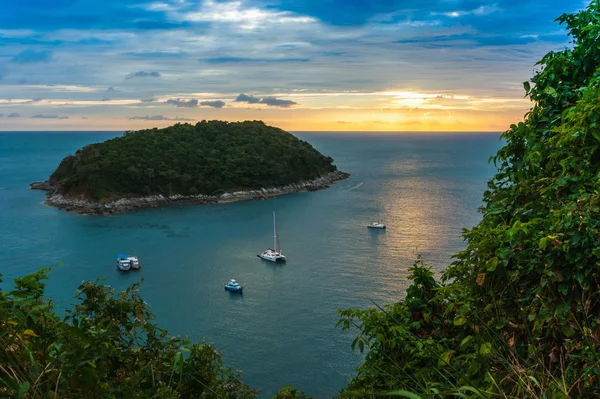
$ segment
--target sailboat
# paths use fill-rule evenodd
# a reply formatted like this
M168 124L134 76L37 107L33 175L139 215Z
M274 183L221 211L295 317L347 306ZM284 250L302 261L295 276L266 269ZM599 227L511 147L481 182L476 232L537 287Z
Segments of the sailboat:
M378 214L377 221L374 221L367 225L368 228L377 229L386 229L386 226L383 220L383 219L380 218L379 207L378 205Z
M257 255L259 257L265 260L278 263L286 261L286 257L281 253L281 248L277 231L276 223L275 212L273 212L273 221L274 237L273 235L274 243L274 248L269 248L265 251Z

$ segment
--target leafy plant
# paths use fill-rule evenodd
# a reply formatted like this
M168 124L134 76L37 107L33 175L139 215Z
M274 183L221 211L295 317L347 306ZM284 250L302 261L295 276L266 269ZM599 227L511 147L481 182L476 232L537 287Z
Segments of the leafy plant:
M421 266L411 271L414 282L403 301L377 309L341 311L341 325L358 330L359 349L368 348L369 352L357 375L342 393L342 397L367 396L390 391L408 391L426 397L466 396L479 397L528 397L551 398L580 397L600 391L600 115L600 1L592 0L584 11L559 17L558 22L565 25L573 43L572 48L547 54L538 64L540 70L523 86L533 105L523 121L513 126L501 136L507 143L492 159L498 170L484 194L481 223L463 233L468 247L456 255L454 263L443 273L440 286L431 282L429 271Z
M147 305L140 297L137 284L118 294L110 287L91 282L82 282L77 293L78 304L61 318L54 310L52 301L44 298L44 283L48 270L44 270L15 280L15 288L8 292L0 292L0 390L0 396L19 398L200 398L254 398L259 392L249 388L240 378L240 374L223 365L220 355L213 346L205 344L192 344L186 340L171 336L151 322L154 318Z

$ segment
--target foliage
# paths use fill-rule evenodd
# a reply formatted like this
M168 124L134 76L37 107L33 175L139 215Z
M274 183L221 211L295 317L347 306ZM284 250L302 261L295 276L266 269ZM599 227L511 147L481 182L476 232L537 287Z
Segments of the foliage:
M279 186L312 179L336 170L332 158L323 156L308 143L280 129L268 126L259 120L234 123L218 121L200 121L196 125L179 124L163 129L150 129L126 133L122 136L102 143L89 145L64 159L49 179L58 186L59 193L96 199L112 199L130 195L194 195L201 194L210 195L240 190Z
M291 385L289 386L285 386L280 389L277 393L274 399L311 399L310 397L306 396L305 396L304 392L298 389L297 389L293 387L295 386Z
M254 398L258 394L243 383L238 373L223 365L219 354L212 345L190 343L185 340L171 336L151 322L154 317L139 295L137 283L117 295L109 287L90 282L82 282L77 293L78 304L62 318L54 311L52 301L43 298L47 269L16 280L14 290L0 293L0 396L20 398Z
M343 328L358 328L359 349L368 348L369 352L356 377L342 393L344 397L370 395L377 392L404 390L418 393L424 397L462 396L538 397L549 398L582 397L600 391L600 14L600 1L593 0L585 10L558 18L558 22L565 24L573 42L572 48L547 54L538 64L540 68L531 81L524 84L526 93L534 103L524 120L503 134L506 144L492 159L498 169L484 194L481 223L463 233L468 247L455 256L455 261L442 276L442 283L438 288L425 278L428 269L420 264L412 273L414 280L405 301L379 309L341 311Z

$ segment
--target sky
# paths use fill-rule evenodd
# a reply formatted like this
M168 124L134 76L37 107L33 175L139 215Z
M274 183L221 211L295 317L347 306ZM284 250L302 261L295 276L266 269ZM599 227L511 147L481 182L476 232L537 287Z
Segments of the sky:
M578 0L338 0L10 0L4 3L0 15L0 130L116 130L150 128L201 120L263 120L269 124L293 131L501 131L520 120L532 104L524 97L523 83L532 76L537 61L547 52L570 46L564 29L553 20L561 14L582 9L588 1Z

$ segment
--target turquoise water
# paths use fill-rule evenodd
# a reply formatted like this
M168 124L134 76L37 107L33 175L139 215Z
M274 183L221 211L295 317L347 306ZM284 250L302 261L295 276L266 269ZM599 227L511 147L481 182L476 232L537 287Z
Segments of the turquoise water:
M44 192L28 190L29 182L46 179L63 157L84 145L114 137L117 133L79 132L55 133L0 133L0 271L7 280L51 265L62 264L52 272L47 291L64 306L71 301L76 287L82 280L101 278L119 290L144 277L143 294L157 316L159 324L175 334L214 343L223 352L225 361L243 372L247 382L270 398L280 385L293 384L318 398L329 398L337 393L360 363L361 356L350 351L351 336L335 328L338 308L371 306L371 300L381 304L397 300L405 294L407 271L418 253L439 272L450 262L450 256L465 246L460 236L461 228L473 226L479 219L478 208L487 180L495 171L486 161L500 146L497 134L367 134L297 133L325 154L333 157L340 169L353 175L323 191L293 194L268 200L212 205L171 207L103 217L72 214L42 205ZM255 254L272 245L272 211L276 211L283 252L289 260L284 266L262 262ZM116 254L124 252L139 256L144 268L140 273L121 274L114 267ZM222 286L232 277L245 284L244 296L226 293ZM368 230L364 225L377 216L378 207L389 228L385 232Z

